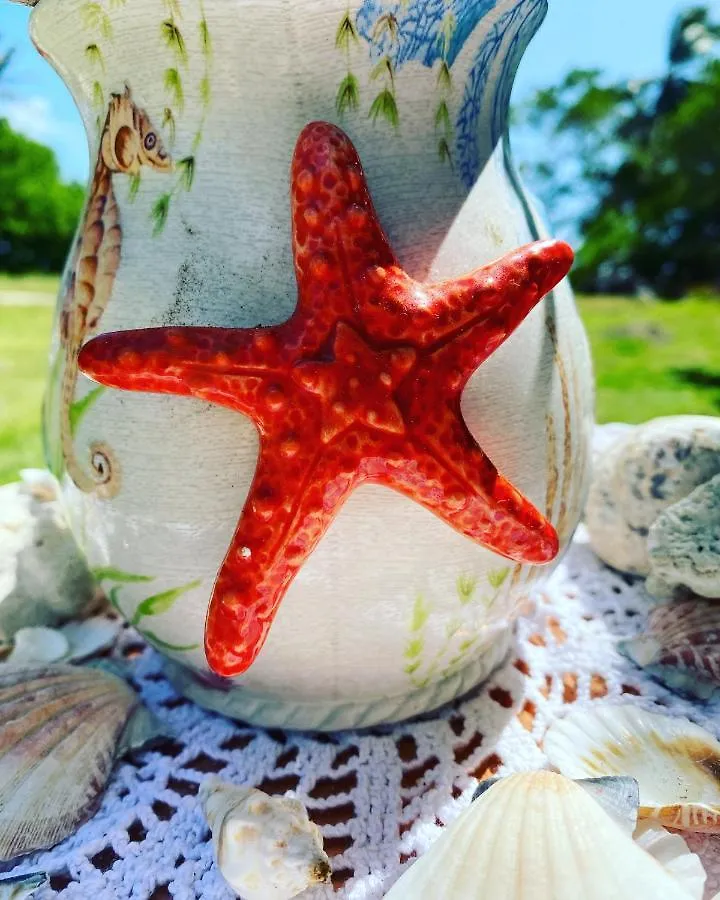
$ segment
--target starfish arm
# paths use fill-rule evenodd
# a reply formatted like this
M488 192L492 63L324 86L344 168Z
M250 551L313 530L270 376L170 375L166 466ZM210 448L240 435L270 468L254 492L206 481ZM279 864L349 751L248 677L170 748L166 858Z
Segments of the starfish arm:
M537 303L567 275L573 262L573 252L568 245L560 241L543 241L525 246L461 278L425 285L413 281L398 268L374 270L365 281L373 287L360 302L360 314L370 333L376 337L392 335L396 340L405 340L420 348L431 349L436 344L444 344L477 323L488 322L494 328L504 330L506 338L520 324Z
M216 582L206 621L205 650L209 666L216 674L228 677L240 675L250 667L263 647L280 604L296 574L325 533L338 510L354 487L357 477L356 466L343 467L342 456L331 447L318 449L316 439L297 431L284 435L279 428L273 438L263 441L256 473L238 525Z
M125 390L195 396L243 411L273 409L283 402L287 364L283 361L276 329L269 328L244 331L199 327L180 327L136 330L105 334L90 341L82 348L79 359L80 369L89 377L102 384Z
M409 437L407 457L400 454L390 459L384 476L389 486L420 503L461 533L505 557L521 563L538 564L550 562L558 554L558 538L554 528L537 509L504 478L482 450L458 415L440 413L435 424L423 429L413 428Z
M360 289L366 273L378 267L395 265L395 259L377 218L357 151L347 136L332 124L314 121L303 130L296 145L292 166L292 225L293 249L299 292L298 306L294 318L295 326L304 332L304 346L317 347L325 339L338 318L354 319L357 302L355 294Z

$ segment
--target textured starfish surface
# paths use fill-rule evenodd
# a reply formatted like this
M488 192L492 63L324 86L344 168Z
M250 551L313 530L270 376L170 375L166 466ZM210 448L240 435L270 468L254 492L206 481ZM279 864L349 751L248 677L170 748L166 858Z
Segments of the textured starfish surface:
M473 438L461 415L461 393L472 373L508 338L542 297L566 275L573 261L569 246L553 241L531 244L461 278L430 284L416 282L401 269L379 224L356 150L344 132L319 121L304 128L293 156L291 201L294 261L299 295L295 312L283 325L245 329L197 327L156 328L103 335L87 343L80 354L80 368L95 381L122 389L193 396L237 410L252 418L260 432L260 451L255 476L230 547L217 578L206 621L205 652L212 671L229 677L246 671L262 648L280 603L299 568L319 542L350 493L361 483L381 483L423 505L464 535L510 559L526 563L547 563L558 553L558 538L551 524L501 476Z

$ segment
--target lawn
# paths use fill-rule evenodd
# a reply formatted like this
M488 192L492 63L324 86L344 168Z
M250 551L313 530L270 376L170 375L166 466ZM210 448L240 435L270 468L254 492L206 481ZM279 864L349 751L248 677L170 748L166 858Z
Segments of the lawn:
M593 347L598 388L598 421L640 422L661 415L685 413L720 415L720 300L694 298L675 304L653 303L617 298L583 298L580 305ZM15 478L19 468L43 465L39 426L41 405L47 365L47 355L57 281L44 276L8 280L0 275L0 484Z

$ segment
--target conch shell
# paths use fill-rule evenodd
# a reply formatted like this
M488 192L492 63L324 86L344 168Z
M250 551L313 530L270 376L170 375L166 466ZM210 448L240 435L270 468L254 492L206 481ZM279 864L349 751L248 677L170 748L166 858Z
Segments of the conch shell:
M207 820L211 828L216 858L222 875L231 887L246 900L288 900L311 886L330 881L331 868L328 857L324 852L320 828L309 820L307 811L300 801L288 798L273 798L254 788L231 785L215 777L204 780L200 790L200 800Z
M413 864L386 895L386 900L555 900L640 900L696 900L696 896L637 844L622 826L616 823L581 785L548 770L511 776L492 785L446 829L428 853Z
M58 665L39 668L0 667L0 860L6 861L34 850L51 847L69 835L91 815L98 803L116 757L132 747L140 746L159 733L153 718L124 680L102 669Z
M699 832L720 833L720 743L703 729L686 719L653 714L633 706L606 705L576 711L551 726L545 737L544 750L553 766L571 779L611 775L627 775L637 779L640 793L640 818L654 820L667 827Z

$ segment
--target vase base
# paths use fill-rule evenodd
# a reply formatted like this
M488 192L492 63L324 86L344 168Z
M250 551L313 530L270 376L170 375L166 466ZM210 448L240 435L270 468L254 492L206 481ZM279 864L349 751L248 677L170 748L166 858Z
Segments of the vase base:
M514 629L509 628L499 634L489 649L462 669L440 681L413 689L400 695L352 700L306 701L284 700L277 696L247 689L239 685L228 688L214 687L186 667L169 660L164 661L169 680L179 692L205 708L255 726L281 728L291 730L333 731L363 728L402 721L434 710L468 692L486 680L504 661L509 651Z

